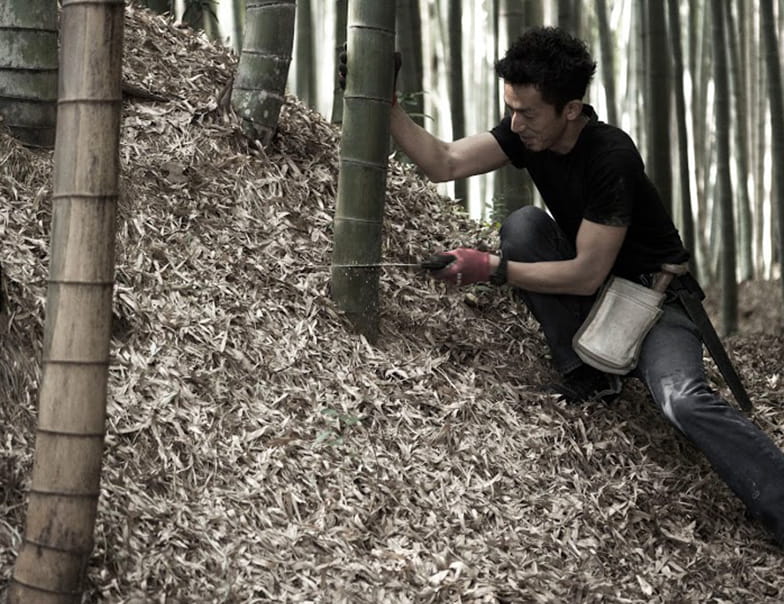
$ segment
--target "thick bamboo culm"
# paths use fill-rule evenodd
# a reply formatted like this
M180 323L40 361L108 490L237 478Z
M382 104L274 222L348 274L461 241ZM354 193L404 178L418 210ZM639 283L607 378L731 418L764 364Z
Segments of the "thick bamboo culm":
M57 5L50 0L1 0L0 5L0 113L7 128L21 142L30 146L52 148L55 137L57 87Z
M93 544L104 438L114 271L115 218L119 187L119 133L121 106L121 70L124 0L63 0L61 23L62 42L58 98L58 115L54 159L51 243L37 437L24 540L17 558L8 594L9 603L80 603L87 563Z
M293 45L296 4L294 0L247 0L243 43L232 94L232 106L240 118L242 130L247 137L259 140L264 147L271 141L276 131L280 112L283 102Z
M395 27L395 2L378 2L371 0L349 0L347 32L348 72L345 95L336 208L334 224L334 246L332 276L332 294L337 304L345 313L356 329L371 341L376 339L379 329L378 268L366 266L380 263L385 190L389 148L389 116L393 91ZM346 268L353 264L363 264L363 268Z

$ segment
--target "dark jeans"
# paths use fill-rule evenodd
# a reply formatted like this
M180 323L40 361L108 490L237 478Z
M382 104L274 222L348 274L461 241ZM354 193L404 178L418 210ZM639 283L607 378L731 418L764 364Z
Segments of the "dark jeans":
M637 368L631 374L646 384L654 400L669 421L702 451L718 474L745 504L752 516L760 520L784 547L784 454L764 432L710 388L705 377L702 343L698 330L677 301L665 303L663 315L650 331L643 344ZM511 261L527 262L570 259L575 256L574 247L553 220L542 210L528 205L511 214L504 222L500 234L503 253ZM594 297L535 293L519 290L519 294L541 326L551 351L556 369L564 374L582 364L571 346L571 339L589 312Z

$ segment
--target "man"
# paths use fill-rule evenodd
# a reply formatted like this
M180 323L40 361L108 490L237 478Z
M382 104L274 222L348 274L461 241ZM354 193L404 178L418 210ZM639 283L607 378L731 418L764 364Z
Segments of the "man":
M411 120L399 104L393 102L390 128L396 144L436 183L483 173L509 164L528 170L550 214L531 206L515 211L504 221L500 233L501 247L499 255L468 248L448 251L456 260L433 276L458 285L489 281L514 287L542 327L556 368L564 379L558 390L567 402L610 401L619 396L620 379L585 365L572 348L572 338L587 316L600 288L611 274L647 285L664 264L682 264L690 258L652 183L645 174L643 162L632 140L622 130L599 121L593 108L581 101L597 67L583 42L556 28L542 27L527 31L496 65L497 75L503 79L507 116L492 130L451 142L440 141ZM784 547L784 454L759 428L710 389L705 377L700 333L674 296L668 296L662 315L644 339L634 375L644 382L667 419L702 451L723 480Z

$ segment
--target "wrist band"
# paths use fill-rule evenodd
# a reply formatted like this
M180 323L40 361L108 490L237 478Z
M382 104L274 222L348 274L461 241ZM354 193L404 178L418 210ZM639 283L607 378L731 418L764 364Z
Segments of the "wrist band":
M507 281L507 277L508 261L507 257L503 253L503 251L499 252L500 260L499 265L490 277L490 282L495 285L504 285Z

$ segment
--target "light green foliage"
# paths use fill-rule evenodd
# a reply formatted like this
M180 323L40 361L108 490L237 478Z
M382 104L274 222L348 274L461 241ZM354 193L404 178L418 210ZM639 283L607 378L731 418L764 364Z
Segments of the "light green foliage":
M331 408L322 410L322 414L330 418L334 419L334 427L320 432L314 442L314 447L323 444L330 446L338 447L344 444L348 429L358 424L362 419L355 416L345 414Z

